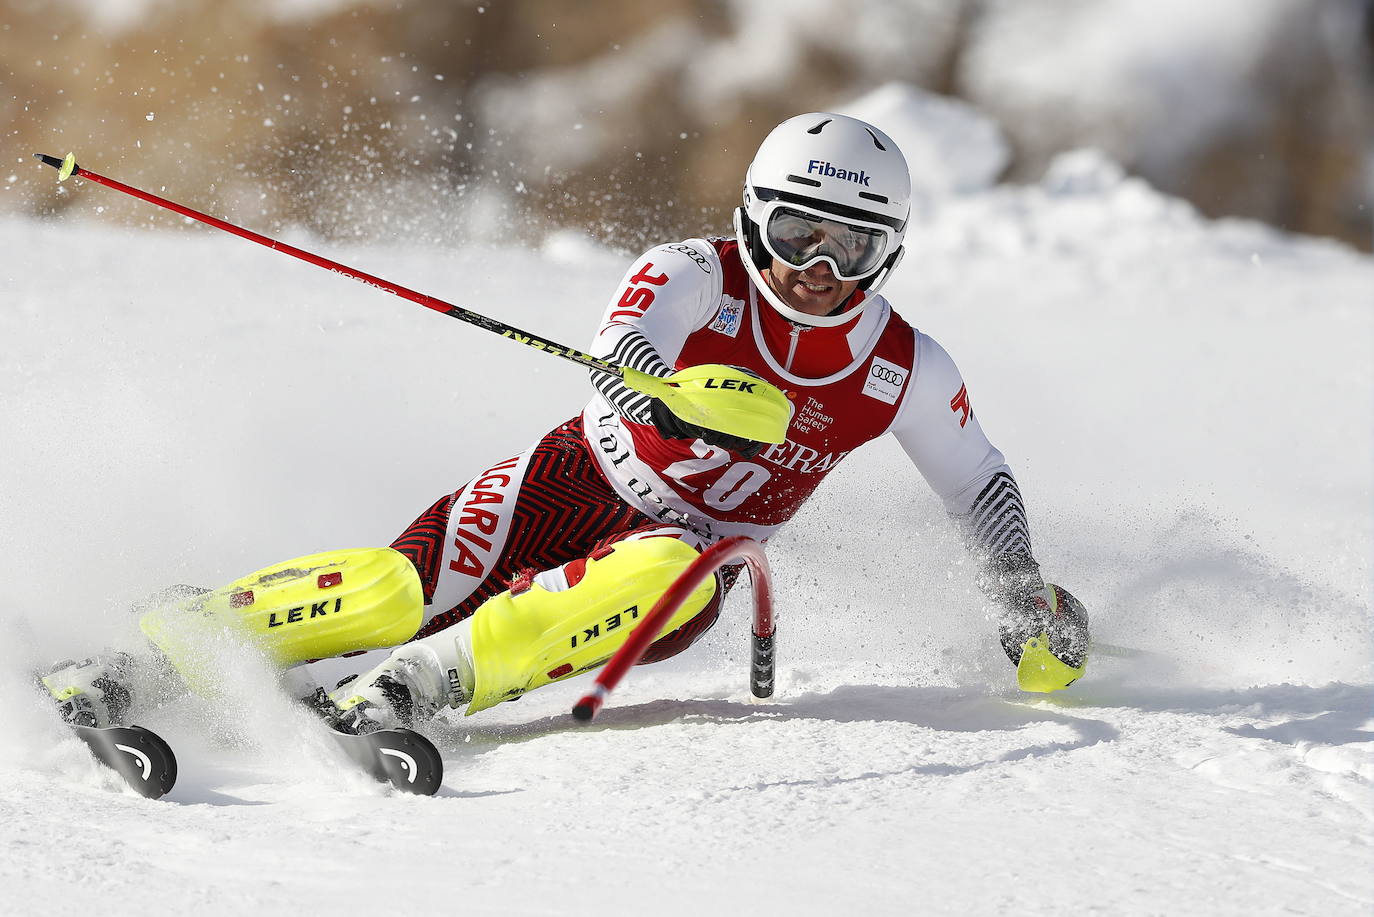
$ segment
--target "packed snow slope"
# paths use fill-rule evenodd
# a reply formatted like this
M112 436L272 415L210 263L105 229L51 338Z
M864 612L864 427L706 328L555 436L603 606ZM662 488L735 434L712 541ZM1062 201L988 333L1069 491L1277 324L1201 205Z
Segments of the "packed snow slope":
M737 590L717 628L681 658L633 672L593 726L576 726L567 712L586 680L429 729L447 757L447 785L437 798L396 797L360 777L270 688L229 666L221 700L183 699L147 718L180 752L181 782L163 802L136 799L92 763L28 685L34 666L134 640L129 604L164 583L221 583L274 561L327 548L385 544L433 500L579 410L590 389L577 368L227 235L190 228L158 234L101 225L102 188L72 182L81 203L63 223L0 221L0 410L5 476L0 495L0 679L8 699L0 749L0 885L16 914L146 913L148 906L211 913L339 913L401 908L417 914L722 913L759 914L1369 913L1374 904L1374 695L1369 594L1374 453L1374 260L1244 223L1209 223L1087 154L1062 160L1040 186L991 189L929 207L909 236L909 256L886 291L898 310L955 355L983 424L1018 473L1044 572L1087 602L1097 642L1140 651L1128 659L1097 653L1081 683L1048 698L1018 694L948 520L894 443L876 442L852 457L770 548L780 609L780 691L767 706L746 702L748 590ZM539 250L306 247L573 345L585 344L629 257L560 236ZM194 188L165 192L195 205Z

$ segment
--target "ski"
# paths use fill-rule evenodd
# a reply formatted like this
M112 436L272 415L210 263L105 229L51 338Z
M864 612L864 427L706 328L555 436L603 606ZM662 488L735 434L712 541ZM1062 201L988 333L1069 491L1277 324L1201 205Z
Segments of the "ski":
M330 730L335 739L348 756L375 780L389 784L401 792L419 795L433 795L443 782L443 758L433 744L423 736L409 729L399 728L381 730L358 735Z
M356 736L330 729L331 735L352 761L379 782L388 783L401 792L432 796L443 782L443 757L428 739L409 729L391 729ZM69 724L99 762L120 774L134 791L147 798L158 799L174 788L178 772L176 757L168 743L151 730L140 726L93 727Z
M120 774L134 791L147 798L154 799L160 798L172 789L177 778L177 762L171 747L153 731L139 726L121 726L95 727L69 724L101 763Z

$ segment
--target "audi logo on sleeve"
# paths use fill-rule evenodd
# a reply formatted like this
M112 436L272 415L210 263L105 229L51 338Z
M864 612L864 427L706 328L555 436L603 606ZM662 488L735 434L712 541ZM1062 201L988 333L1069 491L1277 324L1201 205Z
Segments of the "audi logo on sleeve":
M863 394L889 404L895 404L900 396L908 374L908 370L883 358L875 356L867 371L867 377L862 390Z

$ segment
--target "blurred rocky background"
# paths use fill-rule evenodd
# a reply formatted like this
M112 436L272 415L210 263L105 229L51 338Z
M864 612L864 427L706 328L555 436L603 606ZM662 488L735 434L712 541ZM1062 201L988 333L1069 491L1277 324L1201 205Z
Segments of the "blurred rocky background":
M874 118L904 145L925 195L962 194L995 181L1038 181L1057 152L1091 146L1210 216L1238 215L1370 248L1374 189L1374 0L581 0L0 0L0 119L8 168L0 168L0 212L37 215L68 213L163 226L175 218L108 192L74 194L29 154L74 152L91 168L263 231L444 244L539 239L556 228L574 229L623 250L686 235L727 232L747 160L769 126L796 112L833 107ZM925 112L922 130L882 122L885 113Z

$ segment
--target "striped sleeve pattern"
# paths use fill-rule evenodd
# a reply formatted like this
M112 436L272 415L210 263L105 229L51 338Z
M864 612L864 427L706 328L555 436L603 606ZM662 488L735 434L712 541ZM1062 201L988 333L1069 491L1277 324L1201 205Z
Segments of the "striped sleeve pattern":
M621 325L609 330L601 336L597 350L601 350L611 340L615 341L608 352L595 354L618 364L631 367L647 374L662 377L670 375L673 370L662 359L655 348L639 330L628 325ZM591 372L592 384L622 416L636 423L651 424L650 408L652 399L627 387L621 379L598 372Z
M1028 523L1021 495L1014 479L1004 471L995 474L975 499L967 517L971 537L976 548L990 557L1012 554L1031 556L1031 550Z
M1016 601L1044 585L1038 566L1032 555L1026 511L1015 479L1005 471L998 471L980 491L967 514L962 517L972 549L983 561L984 569L979 581L984 592L993 598L1004 601Z

